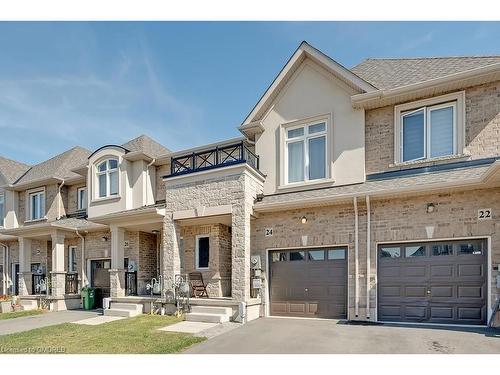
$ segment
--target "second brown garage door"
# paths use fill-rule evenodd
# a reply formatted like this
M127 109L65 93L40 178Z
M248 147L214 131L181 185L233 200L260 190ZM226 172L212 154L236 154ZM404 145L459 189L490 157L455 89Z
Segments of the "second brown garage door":
M468 324L485 325L487 317L487 248L485 240L462 240L430 243L415 243L380 245L378 249L378 319L384 321L419 322L455 324Z
M270 315L345 319L347 315L347 248L321 248L272 251L269 256L270 272Z

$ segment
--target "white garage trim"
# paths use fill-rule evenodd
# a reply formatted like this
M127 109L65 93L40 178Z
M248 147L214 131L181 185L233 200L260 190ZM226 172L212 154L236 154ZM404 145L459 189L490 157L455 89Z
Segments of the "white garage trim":
M267 248L265 249L266 265L264 285L265 285L265 292L264 299L265 303L264 316L267 317L275 317L270 314L270 300L269 277L270 266L269 257L269 252L274 251L281 250L286 251L298 249L314 249L344 247L347 249L346 259L347 263L347 294L346 296L347 300L346 304L347 312L347 320L349 320L349 288L350 290L349 263L350 259L349 252L349 244L329 244L331 245L307 246L299 246L283 247ZM305 319L316 319L314 318L302 318ZM282 318L288 318L287 316Z
M492 314L491 299L491 270L492 266L491 251L492 248L491 243L491 236L466 236L462 237L446 237L427 239L398 240L392 241L379 241L375 242L375 248L377 249L376 260L376 267L375 288L376 298L375 321L378 322L378 251L379 245L390 244L412 243L417 242L427 242L448 241L471 240L487 240L487 294L487 316L486 323L490 320ZM389 323L415 325L432 325L443 326L462 327L482 327L477 325L444 324L434 323L397 322L389 322L385 321L382 323Z

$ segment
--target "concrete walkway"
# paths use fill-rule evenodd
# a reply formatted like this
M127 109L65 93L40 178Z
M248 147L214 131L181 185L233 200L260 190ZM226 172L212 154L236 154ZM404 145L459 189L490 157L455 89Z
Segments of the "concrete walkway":
M20 332L59 324L78 321L83 319L95 317L102 314L102 311L67 310L69 311L49 312L39 315L9 319L4 320L0 320L0 335L3 335Z
M330 320L287 319L275 318L261 318L187 349L186 353L207 353L226 354L239 353L258 354L262 353L281 354L353 353L360 354L371 354L382 353L393 354L434 353L438 354L451 353L491 353L500 354L500 329L423 326L393 325L353 325Z

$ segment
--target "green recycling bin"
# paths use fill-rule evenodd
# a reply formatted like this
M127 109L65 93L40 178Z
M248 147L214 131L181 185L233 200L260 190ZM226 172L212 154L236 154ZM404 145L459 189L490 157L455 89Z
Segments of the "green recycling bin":
M81 294L83 301L83 306L84 310L91 310L95 308L95 291L94 289L89 287L84 287L86 288L82 288Z

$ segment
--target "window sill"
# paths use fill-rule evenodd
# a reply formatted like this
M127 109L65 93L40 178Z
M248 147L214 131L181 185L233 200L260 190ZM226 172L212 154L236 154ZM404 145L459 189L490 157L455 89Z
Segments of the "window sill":
M120 200L121 198L121 196L117 195L116 196L104 197L100 198L96 198L91 201L91 203L97 203L113 201Z
M208 271L211 269L208 267L204 268L196 268L197 271Z
M321 179L304 182L294 183L283 185L279 185L277 188L278 191L284 191L298 189L305 187L314 186L314 187L331 185L335 183L334 179L327 178L325 179Z
M394 169L401 169L415 167L427 166L434 165L443 164L447 162L466 160L471 156L467 154L459 154L461 155L456 155L440 157L429 159L421 159L413 161L401 162L394 163L389 165L389 168Z

